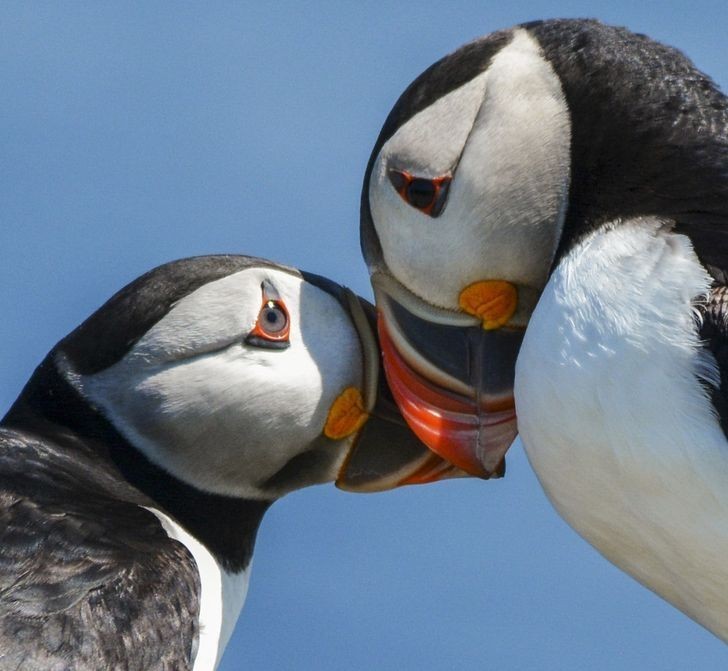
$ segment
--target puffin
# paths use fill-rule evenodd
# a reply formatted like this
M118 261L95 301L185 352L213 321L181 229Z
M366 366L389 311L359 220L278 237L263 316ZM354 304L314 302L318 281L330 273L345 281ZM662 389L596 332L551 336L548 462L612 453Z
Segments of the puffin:
M24 669L207 671L216 668L245 599L255 538L264 513L276 499L302 487L329 482L349 491L370 492L457 475L461 471L428 450L402 420L379 372L380 360L371 305L328 279L254 257L218 254L169 262L132 281L50 350L0 424L0 669Z
M433 64L408 86L387 117L366 167L361 203L361 245L375 292L385 373L397 403L414 432L434 451L468 473L486 478L497 471L507 450L517 436L549 500L561 516L602 555L723 640L728 641L728 103L714 83L677 50L639 34L594 20L552 20L529 22L475 40Z

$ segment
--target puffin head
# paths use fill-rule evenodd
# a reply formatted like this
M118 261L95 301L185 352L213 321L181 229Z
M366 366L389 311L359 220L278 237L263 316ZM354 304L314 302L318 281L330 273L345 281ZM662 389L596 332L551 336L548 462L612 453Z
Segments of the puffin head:
M260 259L242 256L209 256L180 260L158 267L125 287L58 345L49 357L75 391L151 462L183 482L209 494L269 501L304 486L333 481L341 488L357 491L373 491L455 475L455 467L429 452L403 422L379 373L380 355L372 323L373 308L350 291L326 279Z
M519 349L532 314L556 264L577 241L600 226L614 226L639 216L655 217L677 228L690 226L692 242L703 232L704 260L727 250L709 245L710 225L726 217L725 169L726 141L715 141L717 123L726 124L726 99L683 55L644 36L588 20L554 20L526 24L476 40L433 64L406 89L388 116L370 157L362 192L361 241L375 291L386 374L399 407L417 435L435 451L468 472L485 478L499 471L505 453L517 432L514 382Z

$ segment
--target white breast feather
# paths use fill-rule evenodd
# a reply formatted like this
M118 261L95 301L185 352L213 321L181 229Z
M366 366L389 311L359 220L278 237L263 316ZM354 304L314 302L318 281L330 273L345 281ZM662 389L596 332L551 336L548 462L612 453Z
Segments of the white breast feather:
M705 294L711 282L686 237L668 232L655 220L639 219L594 234L568 253L554 272L531 319L517 364L515 394L520 433L529 459L551 501L563 517L603 555L722 638L728 641L728 445L709 401L704 381L716 377L712 356L702 349L697 335L692 300Z
M208 549L171 518L157 509L146 508L158 517L168 536L183 543L193 556L199 572L201 589L200 598L199 627L199 640L192 671L212 671L216 669L231 635L247 595L250 571L250 564L245 570L238 573L230 573L220 566Z

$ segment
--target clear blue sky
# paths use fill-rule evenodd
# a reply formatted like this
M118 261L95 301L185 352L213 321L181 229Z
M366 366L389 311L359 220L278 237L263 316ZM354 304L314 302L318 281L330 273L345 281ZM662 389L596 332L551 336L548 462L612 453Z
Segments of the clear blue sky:
M630 27L682 48L725 89L728 84L728 2L474 2L319 3L5 2L0 5L0 397L0 411L5 411L46 351L122 285L160 262L200 253L241 252L272 258L333 277L369 297L370 291L358 244L359 191L366 160L384 118L400 92L425 66L473 37L526 20L559 16L591 16ZM295 494L275 504L263 523L255 556L250 595L221 668L270 670L591 669L715 669L728 667L728 648L606 562L562 522L547 503L522 453L512 452L506 479L496 483L456 481L373 496L355 496L326 485Z

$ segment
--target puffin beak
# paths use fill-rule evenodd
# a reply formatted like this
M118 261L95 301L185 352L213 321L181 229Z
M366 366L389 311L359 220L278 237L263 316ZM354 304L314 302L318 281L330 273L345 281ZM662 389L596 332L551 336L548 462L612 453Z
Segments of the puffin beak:
M339 472L335 485L341 489L356 492L376 492L410 484L423 484L456 477L467 477L466 472L441 456L429 450L404 419L387 384L385 376L380 374L381 366L380 348L376 338L376 318L373 306L344 289L344 299L360 337L365 361L363 392L349 388L343 392L333 405L324 432L332 437L349 423L356 434L351 448Z
M513 389L516 360L525 330L518 315L513 320L517 299L515 287L506 282L484 281L467 287L461 294L461 312L435 308L410 293L389 275L380 271L373 275L378 312L378 329L385 373L393 397L405 419L416 435L435 453L468 474L486 479L501 476L505 467L505 453L517 434Z

